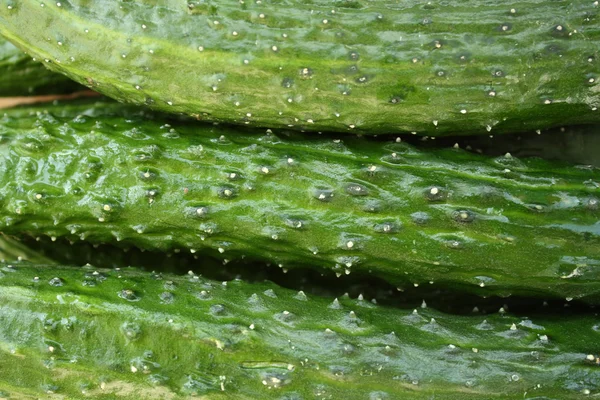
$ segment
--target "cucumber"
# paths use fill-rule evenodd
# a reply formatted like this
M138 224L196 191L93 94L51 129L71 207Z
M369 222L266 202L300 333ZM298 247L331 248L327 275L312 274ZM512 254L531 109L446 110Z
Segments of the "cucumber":
M273 128L290 128L315 131L347 131L367 134L409 132L439 136L451 133L480 134L533 130L569 123L600 122L599 62L600 26L597 3L591 0L560 1L534 0L497 3L479 0L454 0L439 2L376 0L312 1L224 2L163 0L152 2L6 0L0 10L0 33L53 69L115 99L140 104L175 113L185 113L202 120L223 121Z
M361 298L321 298L281 288L268 282L250 283L237 280L222 282L211 281L190 272L187 276L142 272L133 268L116 270L38 265L24 262L0 263L0 393L7 398L190 399L432 399L573 399L600 394L599 328L597 315L561 313L559 308L554 315L517 316L504 312L463 316L447 315L428 308L407 310L385 307Z
M382 277L401 290L407 287L436 285L483 295L555 296L600 304L600 172L597 168L553 163L537 159L519 159L508 154L493 159L453 148L423 150L400 141L377 141L351 136L315 137L310 134L264 132L167 120L140 109L107 103L74 103L9 110L0 122L0 232L133 246L148 250L200 252L228 260L245 258L269 261L284 269L306 265L341 276L352 273Z
M0 97L5 96L16 96L36 94L48 94L46 93L58 94L73 91L81 87L80 85L61 74L54 73L47 69L40 63L32 60L31 57L24 53L0 36Z

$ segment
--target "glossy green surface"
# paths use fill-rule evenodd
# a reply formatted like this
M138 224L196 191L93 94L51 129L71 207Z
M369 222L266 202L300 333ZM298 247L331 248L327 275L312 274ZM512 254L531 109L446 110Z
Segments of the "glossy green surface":
M503 312L488 315L452 316L426 308L411 310L388 308L364 299L312 297L267 283L214 282L191 273L185 276L143 273L131 268L119 270L48 266L19 262L0 264L0 391L8 398L186 399L434 399L575 399L600 394L600 372L598 347L600 328L598 315L569 315L556 309L554 315L516 316Z
M599 62L600 24L598 4L592 0L558 1L537 0L492 2L479 0L453 0L437 2L379 0L329 1L266 0L262 1L149 1L71 0L67 1L3 0L0 9L0 32L57 71L62 72L100 92L123 101L148 105L164 111L193 115L202 120L225 121L273 128L288 127L296 129L378 133L417 132L429 135L478 134L532 130L567 123L600 122Z
M140 117L145 111L111 103L63 105L9 110L0 121L2 140L0 147L0 231L11 234L43 235L101 243L117 243L149 249L203 252L227 260L249 257L269 261L285 269L301 265L333 271L336 275L373 273L399 287L439 284L479 294L553 296L599 303L600 295L600 171L592 167L578 167L510 156L488 158L455 148L422 150L399 141L372 141L351 136L341 138L253 131L178 122Z
M50 93L63 93L75 90L81 86L62 75L55 73L47 69L39 62L33 61L32 58L20 50L0 36L0 97Z

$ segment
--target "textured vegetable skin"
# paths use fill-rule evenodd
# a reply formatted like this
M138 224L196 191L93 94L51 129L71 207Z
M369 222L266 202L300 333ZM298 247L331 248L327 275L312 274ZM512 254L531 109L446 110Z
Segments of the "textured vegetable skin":
M132 268L115 270L37 265L21 262L0 264L0 389L4 397L84 398L163 399L188 398L223 399L390 399L399 398L422 399L503 399L538 398L563 400L600 393L600 370L598 364L598 318L591 315L564 315L519 317L505 313L465 316L446 315L427 308L411 311L380 306L363 299L310 297L268 283L214 282L193 274L178 276L139 272Z
M0 32L29 53L47 62L49 67L118 100L142 104L175 113L185 113L204 120L223 121L269 127L385 134L412 131L429 135L502 133L538 129L569 123L600 122L600 93L598 89L600 29L597 3L589 0L561 1L532 0L496 3L477 0L457 0L424 4L420 1L329 1L217 2L168 0L123 2L74 0L67 2L41 2L37 0L6 0L0 10Z
M398 141L371 141L357 137L330 138L298 134L266 133L206 125L168 121L116 103L76 104L18 109L7 112L0 123L3 141L0 147L0 230L8 234L44 235L100 243L118 243L147 249L201 251L229 260L245 257L269 261L285 269L301 265L333 271L337 274L369 273L386 279L398 287L438 284L483 295L559 296L598 303L600 290L600 247L598 198L600 173L596 168L572 166L509 156L489 158L452 148L423 150Z
M39 62L33 61L30 57L0 36L0 96L14 96L52 93L59 94L74 91L81 86L63 75L51 71L47 69Z

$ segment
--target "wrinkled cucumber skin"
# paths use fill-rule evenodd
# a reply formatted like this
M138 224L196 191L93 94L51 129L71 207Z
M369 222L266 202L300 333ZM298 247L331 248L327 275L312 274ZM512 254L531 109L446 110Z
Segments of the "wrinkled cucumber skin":
M165 120L137 108L107 103L74 103L8 111L0 122L2 137L0 148L0 231L9 234L43 235L160 250L180 250L210 254L225 260L245 258L265 260L286 269L301 265L331 271L340 276L351 273L372 274L385 279L398 287L441 285L482 295L558 296L598 303L600 291L599 169L533 159L520 159L507 154L493 159L454 148L425 150L395 140L375 141L354 137L315 137L309 134L258 131Z
M377 305L365 299L311 297L267 282L253 283L240 281L214 282L191 273L185 276L141 272L132 268L113 270L1 262L0 273L0 394L7 398L182 399L386 399L576 399L600 393L600 369L598 355L599 326L597 316L560 313L517 317L508 313L463 316L447 315L428 308L406 310Z
M337 1L194 1L165 0L153 1L72 0L63 2L31 0L3 0L0 9L0 32L45 65L120 101L147 105L167 112L188 114L204 120L313 131L347 131L366 134L413 132L434 136L453 134L491 134L539 129L570 123L600 122L599 62L600 24L598 3L591 0L559 1L538 0L493 2L477 0L454 0L439 2L377 0Z

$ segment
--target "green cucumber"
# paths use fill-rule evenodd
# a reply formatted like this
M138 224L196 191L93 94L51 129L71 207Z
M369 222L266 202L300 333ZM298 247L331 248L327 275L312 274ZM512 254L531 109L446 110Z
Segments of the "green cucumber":
M75 1L6 0L0 10L0 33L53 69L117 100L142 104L175 113L185 113L203 120L224 121L273 128L290 128L315 131L348 131L373 134L378 133L417 132L429 135L497 133L539 129L569 123L600 122L600 57L600 22L598 3L591 0L560 1L534 0L497 3L479 0L454 0L435 2L382 0L324 1L174 1Z
M186 277L143 272L130 268L119 270L48 266L19 262L0 265L0 396L9 398L186 399L401 399L573 399L600 394L600 326L596 315L560 313L518 317L505 312L464 316L448 315L426 308L407 310L385 307L363 299L314 297L278 287L270 283L220 282L211 281L190 272Z
M39 62L33 61L30 57L0 36L0 97L5 96L15 96L37 94L58 94L73 91L81 86L61 74L58 74L47 69Z
M309 266L335 272L339 276L352 273L375 275L386 279L401 290L405 287L439 285L483 295L556 296L600 303L600 170L587 166L572 166L535 159L519 159L508 154L493 159L454 148L423 150L400 141L376 141L352 136L332 137L255 131L166 120L137 108L107 103L74 103L8 110L0 121L0 232L136 246L142 249L196 251L230 260L244 258L265 260L285 268Z

